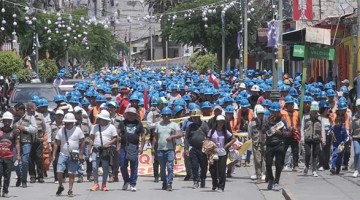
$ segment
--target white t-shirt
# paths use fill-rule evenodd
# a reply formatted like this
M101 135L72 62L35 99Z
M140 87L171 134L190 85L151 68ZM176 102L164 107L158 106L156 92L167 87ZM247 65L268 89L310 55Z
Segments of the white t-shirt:
M64 132L65 127L61 128L58 132L56 136L56 140L60 140L61 142L61 148L60 152L66 155L69 155L69 151L75 150L79 150L80 148L80 140L84 138L84 135L82 131L79 127L74 126L72 129L68 130L66 129L68 140L69 146L68 146L65 135L65 130Z
M101 133L103 142L103 146L104 145L110 142L113 138L117 136L117 132L115 126L109 123L107 126L101 126ZM91 130L90 135L94 135L94 147L98 147L102 146L101 143L99 128L99 125L97 124L93 126Z

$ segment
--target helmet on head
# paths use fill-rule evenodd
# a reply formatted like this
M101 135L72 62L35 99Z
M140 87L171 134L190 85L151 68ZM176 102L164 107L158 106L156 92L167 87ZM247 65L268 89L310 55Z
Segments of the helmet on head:
M225 97L224 98L224 103L229 102L233 103L234 102L233 98L229 97L231 96L227 96Z
M346 103L344 102L338 102L337 109L340 110L346 110L348 107Z
M262 106L266 106L270 107L272 102L270 101L272 100L266 99L265 99L262 104Z
M6 119L10 120L14 120L14 118L13 114L8 111L4 113L2 117L3 120Z
M270 107L269 110L272 112L276 112L281 110L281 107L279 102L273 102Z
M174 109L174 113L175 115L184 110L184 109L181 105L177 105Z
M132 94L130 98L130 101L139 101L139 96L135 93L136 94Z
M344 94L349 94L349 91L347 87L346 86L342 86L340 89L340 93L341 92Z
M88 99L84 98L81 102L81 103L83 106L87 106L91 104L90 103Z
M56 95L54 98L54 102L59 102L63 101L63 99L62 95Z
M328 91L327 89L326 96L329 97L335 97L336 95L335 91L333 89L329 89Z
M168 107L164 107L161 112L162 115L171 115L171 109Z
M330 108L330 106L328 102L326 101L320 101L319 106L319 108Z
M297 97L298 95L298 93L296 89L294 88L290 88L289 93L289 95Z
M327 95L325 91L321 91L318 95L317 98L324 100L327 98Z
M206 101L201 104L201 109L212 108L212 104L208 101Z
M292 96L288 95L289 96L286 96L284 100L285 100L285 104L293 104L294 102L294 100Z
M228 105L225 109L225 113L228 113L233 114L235 110L234 111L234 107L232 105Z
M242 99L240 102L240 106L246 108L250 107L250 104L248 100L246 99Z
M106 97L103 95L98 95L96 98L96 102L106 102Z

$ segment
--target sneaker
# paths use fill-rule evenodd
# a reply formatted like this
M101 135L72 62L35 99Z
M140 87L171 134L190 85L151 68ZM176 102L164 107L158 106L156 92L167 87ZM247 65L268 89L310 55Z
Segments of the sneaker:
M156 183L160 182L159 181L159 177L157 176L155 176L154 181Z
M109 191L109 190L106 185L107 184L102 184L101 190L104 191Z
M191 177L190 175L186 175L184 179L184 181L188 181L192 178Z
M261 181L265 181L266 177L267 176L263 175L261 177Z
M124 184L122 188L122 190L127 190L130 184L131 183L128 182L124 183Z
M167 190L168 191L172 191L172 186L173 185L169 184L168 183L166 191Z
M317 170L322 171L324 171L324 169L325 168L321 167Z
M205 188L205 179L202 179L200 184L200 188Z
M270 180L267 187L268 190L272 190L274 185L273 181L271 180Z
M68 197L74 197L73 191L71 190L69 190L68 193Z
M294 172L298 172L299 170L299 168L297 167L295 167L291 170Z
M335 175L335 169L330 169L330 173L333 175Z
M283 171L290 172L288 171L292 171L292 169L290 167L286 166L283 168Z
M44 179L43 178L39 178L38 181L40 183L44 183Z
M11 197L9 195L9 194L4 192L2 195L2 197L7 198Z
M99 190L99 185L98 184L94 184L90 190L91 191L95 191Z
M114 183L115 182L119 182L119 178L117 176L113 178Z
M25 182L22 183L22 188L27 188L27 183Z
M83 176L79 176L81 177L78 177L77 183L83 183Z
M167 186L164 182L162 185L162 190L166 190L167 188Z
M35 177L31 177L30 179L30 183L35 183L36 182L36 178Z
M348 166L345 166L341 169L344 171L348 171Z
M212 191L214 191L219 188L217 186L213 186L212 189Z
M57 184L59 183L58 180L55 180L54 183Z
M276 183L273 185L273 186L272 190L275 191L280 191L281 189L280 185Z
M314 177L318 177L318 175L316 171L314 171L313 174Z
M20 187L21 183L21 179L19 178L17 178L16 185L16 187Z
M304 175L307 175L308 173L308 168L305 168L303 172Z
M357 178L359 173L358 170L355 170L352 176L355 178Z
M194 182L192 189L196 189L199 188L199 183L198 182Z
M256 180L257 178L257 176L255 175L251 175L250 179L251 177L251 180Z
M64 190L64 187L63 186L59 186L57 191L56 193L57 197L58 195L59 197Z
M131 184L130 189L132 192L136 192L136 186L132 186Z

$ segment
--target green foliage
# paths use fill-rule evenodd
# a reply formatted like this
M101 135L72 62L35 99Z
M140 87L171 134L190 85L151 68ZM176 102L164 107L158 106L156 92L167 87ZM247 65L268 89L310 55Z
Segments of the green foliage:
M41 78L50 79L56 76L57 71L58 71L56 63L56 61L52 59L43 59L45 60L40 60L38 66L39 64L39 73Z
M197 70L201 73L207 73L210 68L211 70L213 66L214 70L217 70L216 57L215 55L207 53L208 54L203 55L199 52L197 52L193 54L192 55L189 59L188 63L191 69L196 70Z
M24 70L25 68L24 63L22 59L14 52L10 51L0 51L0 75L6 76L10 76L13 74L17 74L19 78L19 74L21 74L23 68Z

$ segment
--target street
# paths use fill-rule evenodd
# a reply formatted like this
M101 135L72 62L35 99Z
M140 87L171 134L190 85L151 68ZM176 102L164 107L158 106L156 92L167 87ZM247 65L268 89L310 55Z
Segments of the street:
M139 177L137 187L137 192L125 191L121 190L123 182L113 183L107 183L110 191L106 192L101 191L89 192L92 184L88 182L80 183L75 183L74 188L75 199L84 199L88 200L104 198L104 199L117 198L125 195L133 200L148 198L153 199L161 197L170 196L172 200L195 199L203 199L212 200L236 198L259 200L269 200L290 199L295 200L317 199L332 200L359 199L358 193L360 188L360 179L355 179L351 177L351 172L345 173L341 173L341 176L331 176L328 171L319 172L319 177L305 176L301 173L287 172L283 172L281 178L280 183L284 190L279 192L269 191L266 188L268 184L264 183L257 186L249 177L254 171L253 167L242 167L236 168L232 178L228 178L224 193L211 191L211 178L207 177L206 188L193 190L191 181L184 182L182 177L175 177L173 185L173 192L161 191L161 183L154 183L152 177ZM45 178L46 184L41 184L37 183L33 184L28 184L28 188L15 187L14 173L13 172L10 190L10 198L25 199L59 199L67 198L68 183L64 183L65 189L61 198L55 195L58 185L53 183L53 177Z

